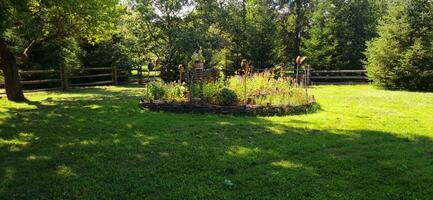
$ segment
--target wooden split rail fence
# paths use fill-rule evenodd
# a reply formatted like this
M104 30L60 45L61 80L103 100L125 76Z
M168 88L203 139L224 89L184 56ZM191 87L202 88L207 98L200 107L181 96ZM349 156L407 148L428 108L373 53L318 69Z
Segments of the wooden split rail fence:
M367 71L365 70L311 70L310 72L307 76L309 80L310 84L316 85L325 84L363 84L368 83L370 82L367 75Z
M48 78L35 80L20 80L25 90L37 91L44 90L56 90L61 89L65 90L71 87L91 86L102 85L112 85L132 83L142 84L152 78L158 77L160 73L159 71L148 72L144 71L140 68L136 68L125 70L120 70L115 67L103 67L99 68L84 68L78 73L67 73L64 68L57 70L39 70L19 71L20 77L44 75L51 75L52 78ZM312 85L331 84L362 84L369 83L366 70L310 70L305 73L304 70L299 70L298 73L302 78L306 73L307 77L307 82ZM296 76L296 69L285 70L285 74L292 77ZM49 88L45 87L41 89L37 87L31 87L39 84L50 84L54 87ZM1 89L5 86L0 82L0 93L5 93ZM82 80L94 79L93 82L87 82ZM262 70L257 70L255 71L259 72Z
M20 82L23 86L24 91L36 91L68 89L70 87L94 86L101 85L111 85L126 84L135 82L144 83L149 73L153 77L153 78L160 73L154 72L150 73L144 72L141 68L127 69L128 70L118 69L115 67L101 67L99 68L86 68L70 72L68 73L63 67L59 70L37 70L19 71L19 75L21 78ZM0 82L0 94L4 92L4 84ZM51 78L32 79L28 77L49 77ZM44 83L43 87L38 86ZM137 73L133 73L133 71L137 71Z
M312 70L314 69L308 70L301 69L296 73L296 69L288 69L282 72L286 76L295 78L298 72L298 76L303 81L306 75L308 84L313 85L333 85L356 84L366 84L370 82L368 78L366 70ZM265 70L255 70L258 72L262 72Z

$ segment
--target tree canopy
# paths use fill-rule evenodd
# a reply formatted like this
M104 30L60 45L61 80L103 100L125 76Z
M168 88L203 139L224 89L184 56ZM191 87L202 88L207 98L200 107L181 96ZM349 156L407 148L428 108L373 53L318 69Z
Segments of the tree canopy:
M428 0L413 0L408 2L393 4L387 15L381 22L379 28L379 37L369 42L366 54L369 60L366 62L370 77L379 85L387 88L396 89L423 90L433 90L433 2Z
M68 38L79 39L84 39L92 43L103 40L111 36L112 32L116 30L116 22L121 13L121 6L117 0L63 0L59 1L39 0L24 0L20 1L0 0L0 15L2 19L0 23L0 63L4 73L6 91L10 100L24 100L22 93L17 70L17 64L16 57L23 63L27 62L31 50L35 45L50 42L61 44L65 42Z

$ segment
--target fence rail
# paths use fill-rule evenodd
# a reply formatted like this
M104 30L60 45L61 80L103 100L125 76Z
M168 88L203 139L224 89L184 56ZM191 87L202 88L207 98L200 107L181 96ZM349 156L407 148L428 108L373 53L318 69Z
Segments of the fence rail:
M296 77L297 73L299 77L303 77L307 76L307 80L309 84L360 84L369 83L369 81L366 70L316 70L312 69L308 70L300 69L297 72L296 69L290 68L292 69L288 69L278 72L287 76L292 77ZM266 71L263 69L259 69L255 72L261 72ZM304 81L304 78L300 79Z
M310 75L309 73L310 79L310 83L313 84L360 84L369 83L369 81L366 70L311 70Z
M59 71L57 70L35 70L21 71L20 69L19 73L22 74L39 74L54 73L59 73Z
M23 86L24 92L32 92L63 89L65 90L70 87L94 86L99 85L109 85L126 84L134 82L138 82L143 83L143 80L149 75L153 78L159 76L159 72L153 71L149 73L139 68L135 68L126 70L118 69L115 67L100 67L96 68L86 68L68 73L63 67L59 70L19 70L20 82ZM0 82L0 94L4 94L4 84ZM41 75L49 78L39 79L30 79L34 76L41 76ZM42 85L45 87L38 87L38 84L47 84L49 83L52 85ZM136 73L132 72L136 71Z

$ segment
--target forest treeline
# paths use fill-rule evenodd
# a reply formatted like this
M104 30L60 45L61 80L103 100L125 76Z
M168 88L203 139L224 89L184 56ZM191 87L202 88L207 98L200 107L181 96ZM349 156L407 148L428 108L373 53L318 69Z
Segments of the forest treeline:
M66 67L70 69L78 69L82 67L109 67L114 65L120 68L145 66L150 62L157 62L165 78L169 80L176 79L179 64L188 65L195 50L202 49L206 65L233 72L237 69L242 58L250 60L256 68L269 68L278 66L289 67L293 66L297 55L307 56L309 65L315 69L360 69L371 66L370 77L384 87L428 90L432 88L432 37L432 0L426 0L119 0L60 0L56 1L36 0L0 0L0 59L4 77L10 91L19 89L19 85L14 85L17 74L11 70L15 67L22 69L40 69ZM418 78L420 73L423 80L413 81L414 77ZM421 61L412 61L412 57L418 57Z

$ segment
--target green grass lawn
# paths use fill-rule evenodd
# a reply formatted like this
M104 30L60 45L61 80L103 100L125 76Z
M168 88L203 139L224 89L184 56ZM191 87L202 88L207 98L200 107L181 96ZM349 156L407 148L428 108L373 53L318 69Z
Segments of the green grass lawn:
M0 101L0 199L431 199L433 195L433 93L419 93L377 90L370 86L324 86L313 88L313 93L321 107L317 113L284 117L240 117L205 114L152 113L138 109L138 99L144 89L133 86L74 89L67 92L48 92L28 94L29 103L10 103L3 97Z

